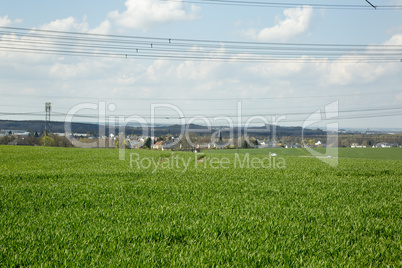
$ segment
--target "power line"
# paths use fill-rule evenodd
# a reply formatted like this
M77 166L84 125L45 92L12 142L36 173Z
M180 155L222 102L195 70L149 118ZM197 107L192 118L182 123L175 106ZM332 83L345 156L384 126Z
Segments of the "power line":
M327 57L334 56L344 56L344 52L365 52L362 56L402 56L402 49L392 48L383 49L375 48L368 49L356 48L352 50L348 50L336 48L299 48L298 51L303 51L303 55L310 56L323 56ZM159 53L183 53L183 50L172 48L165 48L161 46L163 48L151 48L127 46L106 45L94 44L79 44L79 48L97 48L106 49L111 52L122 50L136 52L140 50L148 53L151 52L157 55L163 56L164 55ZM272 47L267 50L247 48L242 51L244 53L253 53L253 55L288 56L300 56L300 53L291 48L286 48ZM22 41L4 37L2 41L6 41L11 44L16 45L20 44L30 46L30 47L17 47L19 49L29 49L33 45L40 45L43 47L54 47L56 44L50 41L24 40ZM234 56L238 55L239 51L225 48L224 54ZM56 46L65 47L72 47L77 46L71 42L59 42ZM211 51L198 51L199 54L207 54ZM14 47L1 47L5 49L17 49ZM124 52L117 55L124 55ZM84 51L88 53L92 51Z
M395 107L391 108L380 108L364 109L344 110L340 110L339 114L363 113L370 112L376 112L376 115L380 116L385 115L393 116L396 115L402 115L402 107ZM303 115L303 116L312 114L312 112L304 112L282 113L264 113L262 112L258 114L242 114L241 117L265 116L269 116L284 115L288 116ZM180 119L184 118L188 119L203 115L196 114L190 115L186 115L183 117L177 116L177 114L174 115L170 114L166 114L162 116L155 116L152 118L161 119ZM41 116L46 115L42 112L20 113L0 112L0 115L9 116L22 116L20 115L29 116ZM225 116L231 118L235 118L239 116L236 114L231 115L219 114L213 115L205 115L206 118L215 118L221 116ZM84 118L98 118L98 115L93 114L76 114L73 116ZM64 117L70 114L67 113L56 112L52 112L52 116L60 117ZM129 116L127 115L116 115L114 114L109 116L117 117L124 116ZM147 115L138 115L145 118L151 118L151 116ZM356 116L358 115L350 115L352 116ZM388 113L383 113L387 111ZM393 113L389 113L391 111ZM364 115L359 115L360 116Z
M396 107L394 108L380 108L364 109L356 110L358 109L350 110L340 110L338 114L362 113L371 112L386 112L393 111L397 114L402 113L402 107ZM300 115L307 116L313 114L310 110L309 112L288 112L284 113L280 112L276 113L270 113L262 112L251 114L242 114L242 117L265 116L273 116L280 115L293 116ZM204 116L208 118L214 118L220 116L224 116L234 118L238 116L238 114L212 114L207 115L199 114L192 114L188 115L185 115L184 118L194 118L198 116ZM157 116L154 118L162 119L166 119L166 117L173 118L182 118L177 116L177 114L173 115L174 116L168 114L161 116ZM57 112L54 113L57 115L61 116L65 116L68 114ZM92 117L94 115L81 115L86 116ZM117 117L120 116L125 116L123 115L112 115ZM144 117L150 118L150 116L146 116ZM94 117L97 118L97 115Z
M18 52L44 54L69 55L76 56L145 59L157 59L202 61L247 62L296 62L294 63L334 60L338 62L399 62L402 57L402 45L375 45L339 44L312 44L245 42L192 39L175 39L169 38L111 35L31 29L12 27L0 27L5 30L0 32L3 36L0 50Z
M108 41L131 43L135 40L142 40L143 44L150 44L151 42L154 44L176 44L177 42L190 45L195 42L201 44L210 43L221 44L248 45L274 45L297 46L327 46L350 47L366 47L366 44L349 44L311 43L285 43L267 42L245 41L216 40L200 39L167 38L165 37L150 37L125 35L100 34L79 32L63 31L25 28L17 27L0 26L0 29L6 29L7 31L0 32L4 34L20 34L24 36L37 37L42 37L44 36L71 39L71 37L61 36L64 35L71 35L77 38L83 37L86 39L76 39L79 40L101 41L110 42ZM376 47L401 47L401 45L374 45L369 46ZM49 33L55 34L57 35L49 35ZM14 31L22 31L20 33Z
M12 52L20 52L38 54L58 55L77 56L111 58L150 59L150 60L161 59L179 61L187 60L194 61L205 61L207 60L213 62L229 62L234 63L241 62L245 63L246 62L251 63L255 62L290 63L318 63L323 60L336 60L340 63L347 63L364 62L368 63L379 62L384 63L397 62L401 61L400 57L385 57L385 55L381 57L367 57L369 56L340 58L331 56L308 58L256 58L238 56L234 57L198 56L188 56L161 54L136 54L120 53L102 52L80 51L74 51L51 49L18 48L14 47L8 47L0 46L0 50Z
M271 110L280 110L284 113L292 113L285 110L287 112L284 112L284 109L302 109L306 110L309 109L309 111L316 109L318 105L304 106L283 106L275 107L271 106L267 107L257 107L256 108L254 104L253 107L248 107L242 106L242 111L261 111L265 112ZM179 108L183 111L237 111L237 108L213 108L210 107L206 108ZM141 112L146 111L150 111L150 108L125 108L123 109L117 109L120 111ZM20 105L16 104L12 105L1 104L1 107L15 107L22 106L25 108L36 108L41 105ZM363 107L357 107L359 112L361 110L382 109L380 110L387 109L398 109L401 107L391 107L387 106L386 108L378 108L380 107L373 108L371 107L366 109L367 105ZM61 106L57 105L57 108L67 110L71 109L71 106ZM356 111L356 106L352 106L353 107ZM344 110L347 111L349 110Z
M375 6L370 3L368 3L372 6L362 5L338 4L328 4L306 3L285 3L275 2L255 1L221 0L162 0L158 1L165 2L172 2L191 3L195 4L218 5L230 6L251 7L259 7L280 8L284 8L305 6L309 6L314 8L337 9L346 10L344 9L355 10L371 10L373 6L378 10L387 10L402 9L402 5L379 5Z
M157 98L150 98L128 97L107 97L108 101L116 100L137 101L244 101L267 100L273 100L296 99L309 99L328 98L349 97L358 96L355 92L350 94L334 94L330 95L326 94L325 95L303 96L274 97L253 97L231 98ZM26 97L33 98L45 98L72 99L87 99L94 100L94 97L84 96L76 96L58 95L60 96L52 95L26 95ZM371 95L381 95L401 93L401 90L392 90L394 91L371 92L362 92L362 93ZM21 96L21 94L0 94L1 96L6 97L12 97Z
M339 116L335 118L331 119L332 120L338 120L336 121L343 120L359 119L378 118L391 117L398 116L402 116L402 112L398 113L377 114L363 115L342 116L344 117ZM193 119L190 117L184 117L164 116L155 116L154 119L165 120L172 120L189 119ZM285 123L290 124L288 123L296 124L305 122L306 118L302 118L298 119L287 119L281 120L281 123ZM76 115L73 117L77 118L88 119L100 119L96 116L82 115ZM210 119L215 119L218 117L216 116L205 116L205 118ZM140 116L143 118L152 118L149 116ZM243 115L242 120L247 119L247 117ZM235 119L234 121L237 122L237 117L231 117ZM8 115L6 114L0 113L0 115ZM15 113L12 115L20 115ZM71 122L74 123L78 121L76 121ZM61 115L59 115L63 117L65 116ZM268 116L270 115L266 115L264 116Z
M366 0L365 0L369 5L375 9L377 9L377 6L374 6L370 1Z

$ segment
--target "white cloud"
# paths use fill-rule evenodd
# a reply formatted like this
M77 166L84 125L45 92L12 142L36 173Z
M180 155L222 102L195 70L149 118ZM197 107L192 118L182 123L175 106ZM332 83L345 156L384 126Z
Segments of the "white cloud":
M65 31L72 31L86 33L108 34L111 30L111 25L109 20L107 20L107 19L100 23L100 25L92 29L90 28L85 16L81 22L75 18L71 16L70 17L62 19L58 19L49 23L45 24L40 27L40 29L46 30Z
M0 26L6 27L9 26L17 24L22 23L22 20L20 19L13 20L9 19L7 15L3 17L0 16Z
M93 70L94 69L93 62L90 63L86 62L79 62L81 63L71 64L55 63L54 65L50 67L50 75L59 79L68 79L82 77L86 77L88 76L91 69Z
M219 69L222 65L222 63L218 61L212 61L208 60L196 61L187 60L179 65L176 70L177 77L180 79L196 79L200 80L207 79L213 79L218 76L222 74ZM218 57L223 57L226 50L222 43L220 48L212 52L208 53L208 55L204 54L206 56L219 58ZM206 52L202 47L195 46L191 48L191 52Z
M249 72L259 77L270 77L268 76L277 77L287 77L293 74L299 73L302 69L304 65L303 61L298 63L296 62L292 62L290 63L271 64L263 63L256 64L254 65L250 65L247 69Z
M11 49L0 51L0 67L10 67L14 70L29 77L36 76L40 76L60 79L69 78L79 78L91 76L95 67L99 70L103 69L108 70L107 66L98 65L99 61L88 64L88 61L72 57L66 61L64 57L59 55L50 55L39 52L43 49L59 49L52 40L43 40L41 37L34 37L29 35L20 37L14 34L10 34L0 36L0 44L5 47L26 47L25 42L28 44L30 49L38 49L29 53L18 53L18 51L10 54ZM92 29L89 26L85 17L80 21L73 17L67 17L69 18L59 19L40 26L39 29L61 31L69 31L85 33L94 33L105 34L109 33L111 26L108 20L103 21L100 25ZM40 43L46 41L46 46ZM35 33L35 28L31 30Z
M384 42L384 45L400 45L398 46L402 45L402 34L396 34L392 36L388 41Z
M97 27L91 30L89 30L90 33L99 34L109 34L111 31L111 25L110 21L106 19Z
M38 53L17 53L19 52L12 49L20 47L20 40L26 40L30 41L34 40L33 38L29 39L28 37L23 37L21 38L14 34L9 34L1 36L0 41L0 45L5 48L0 50L0 65L7 66L11 66L16 69L20 68L24 68L24 66L28 65L37 64L45 62L49 62L50 55L45 55ZM30 44L29 48L33 49L40 48L40 46L36 44Z
M374 81L385 72L384 66L371 63L363 62L359 60L355 60L350 56L343 56L330 65L328 69L328 78L327 82L331 84L341 85L356 84L365 84L370 83ZM351 62L344 62L348 60Z
M261 30L251 29L242 32L246 37L261 41L279 41L284 42L290 39L307 31L308 27L310 26L311 20L313 16L313 10L311 6L302 6L304 7L290 8L284 10L285 19L279 21L276 25L272 27L268 27Z
M43 40L41 37L34 37L29 35L20 37L14 34L6 34L4 35L0 35L0 44L6 48L10 47L10 49L0 51L0 61L3 61L1 65L8 66L24 66L27 64L42 64L46 65L60 60L62 58L57 55L50 55L32 51L32 53L10 53L12 47L26 47L25 41L28 44L30 49L37 49L38 51L44 49L59 49L52 40ZM78 20L73 17L67 17L69 18L60 19L50 22L37 28L44 30L67 31L86 33L93 33L106 34L110 32L111 26L108 20L103 21L98 27L91 29L85 18L81 21ZM46 41L46 46L40 43ZM6 16L6 20L11 21ZM33 28L31 32L36 32ZM69 76L71 72L67 72Z
M58 19L56 20L41 26L40 29L48 30L67 31L73 31L86 32L89 30L89 26L87 22L85 17L82 22L78 22L75 18L70 16L70 17L62 19Z
M172 69L172 64L171 64L167 61L162 59L158 59L153 62L153 64L148 67L146 73L146 79L150 82L154 82L152 83L158 82L165 81L166 78L169 77Z
M327 75L327 81L331 84L339 85L360 84L366 84L371 83L375 81L380 77L386 75L391 75L398 71L399 62L391 63L371 63L364 61L356 59L352 56L345 56L347 55L341 57L337 60L330 64L328 64ZM402 45L402 34L396 34L381 45ZM369 46L365 49L368 53L373 48Z
M120 13L117 11L110 12L107 16L117 24L117 25L128 28L137 28L145 30L153 26L166 23L178 21L190 21L197 18L196 12L200 9L192 4L189 9L186 4L180 1L170 2L172 1L146 0L148 1L140 0L127 0L125 4L127 8L124 12Z
M185 61L178 66L176 71L178 79L197 79L199 80L210 79L217 75L218 70L217 70L222 64L218 62L206 61Z

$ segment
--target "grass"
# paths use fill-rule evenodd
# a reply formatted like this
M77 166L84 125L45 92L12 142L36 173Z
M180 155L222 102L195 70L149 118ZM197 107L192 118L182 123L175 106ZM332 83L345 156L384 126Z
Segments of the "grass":
M379 159L402 160L402 148L392 147L394 148L373 148L338 148L340 158L356 158ZM276 153L281 156L312 156L306 149L302 148L267 148L265 149L245 149L215 150L205 151L206 153L213 154L234 154L232 153L246 154L247 153L255 155L267 155L270 153ZM318 152L325 153L326 148L313 148Z
M242 168L231 164L236 160L233 151L206 152L202 163L191 153L177 153L127 149L125 162L118 159L118 150L96 149L76 149L0 146L0 266L183 266L388 266L402 267L402 179L402 160L397 157L393 159L370 159L371 155L355 158L355 148L341 151L341 156L349 153L350 157L340 157L338 168L333 168L314 158L298 157L301 152L277 151L286 163L286 168ZM142 159L149 158L159 165L187 158L190 164L187 169L173 165L145 168L130 167L129 153L137 152ZM213 168L210 164L212 159L229 159L228 168ZM261 159L267 156L259 151L248 150L251 156ZM401 151L392 150L393 154L400 155Z
M402 160L402 148L340 148L340 156L343 157L354 158L358 158L379 159Z

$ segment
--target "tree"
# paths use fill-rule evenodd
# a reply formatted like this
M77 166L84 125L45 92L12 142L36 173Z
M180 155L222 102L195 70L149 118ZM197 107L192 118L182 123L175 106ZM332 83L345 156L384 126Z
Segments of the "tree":
M6 145L15 140L16 138L17 137L9 136L5 136L2 138L0 138L0 144Z
M115 148L118 149L119 149L119 140L116 140L115 144Z
M152 141L150 137L148 137L145 142L144 145L144 147L151 148L152 144Z
M116 149L120 149L120 145L119 140L118 138L115 143L115 147ZM128 145L126 140L123 140L123 144L125 149L129 149L130 147Z
M53 136L52 134L52 138L53 138L55 142L55 146L58 147L73 147L73 146L69 140L65 137L63 136L59 136L54 134Z
M244 140L242 146L242 148L248 148L249 146L246 140Z
M44 146L55 146L55 142L54 138L53 138L49 136L45 137L46 136L43 136L40 141L40 144Z
M344 147L350 147L350 141L349 143L348 139L342 139L341 142L341 146Z

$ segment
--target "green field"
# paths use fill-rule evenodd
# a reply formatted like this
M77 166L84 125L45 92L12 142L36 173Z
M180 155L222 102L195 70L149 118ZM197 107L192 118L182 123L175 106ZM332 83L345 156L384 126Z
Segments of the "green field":
M79 149L0 146L0 267L35 266L277 266L379 266L402 267L402 148L376 149L340 148L338 166L334 168L313 157L302 157L309 154L302 149L239 150L239 155L235 156L236 150L218 150L197 154L181 152L165 152L142 150L125 150L125 160L119 160L119 151L114 149ZM279 154L275 159L268 157L270 151ZM246 165L246 158L253 163Z
M402 148L338 148L340 158L356 158L379 159L402 160ZM265 155L270 152L272 153L276 153L281 156L311 156L307 150L303 148L294 148L290 149L280 148L269 148L265 149L259 149L219 150L214 150L206 151L206 153L218 154L237 153L242 154L247 153L255 155ZM313 148L318 152L325 153L326 148Z

